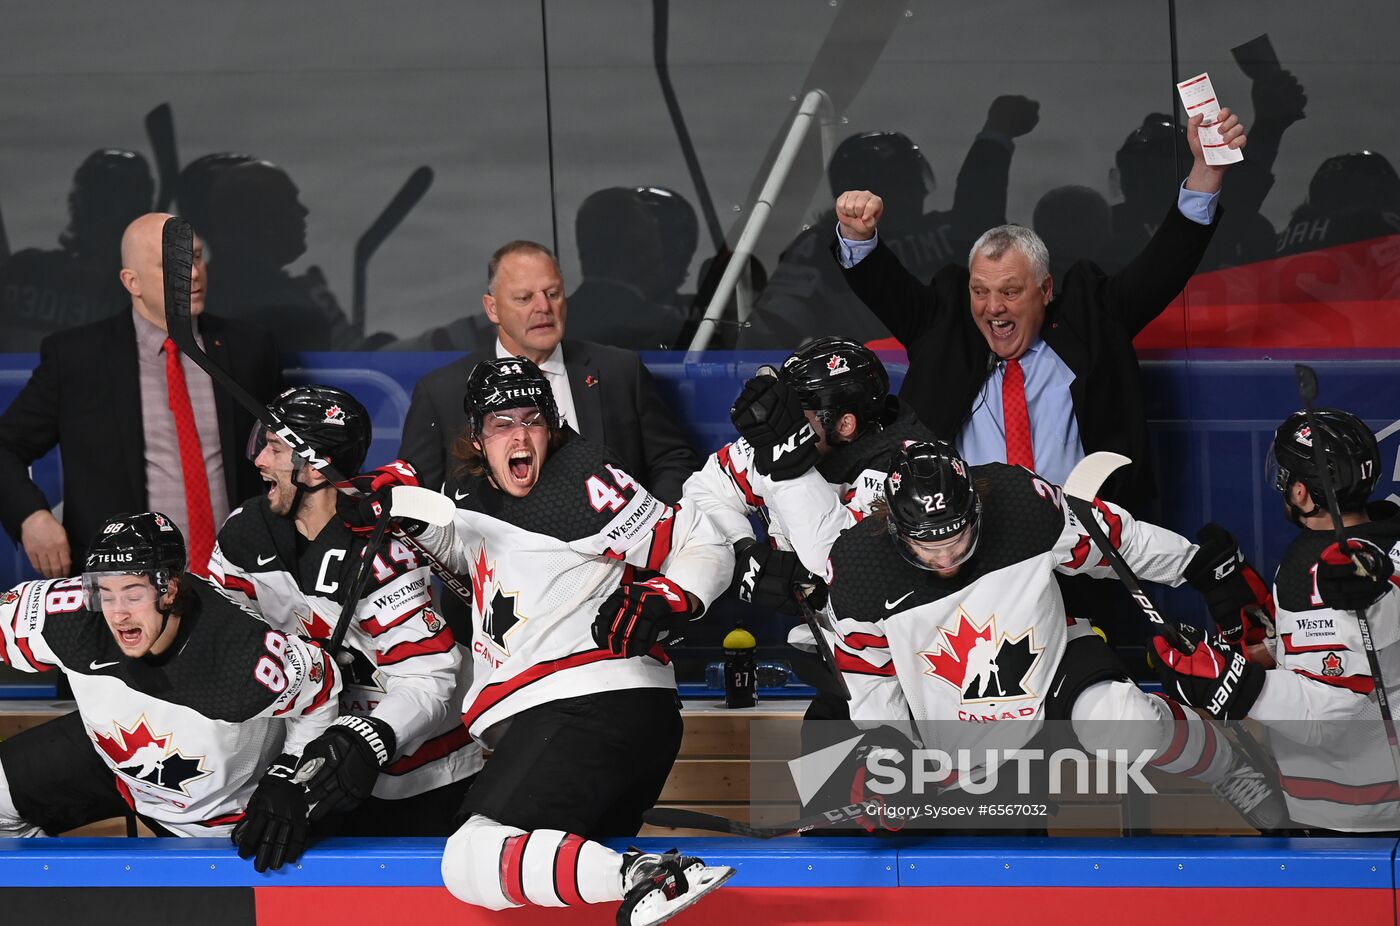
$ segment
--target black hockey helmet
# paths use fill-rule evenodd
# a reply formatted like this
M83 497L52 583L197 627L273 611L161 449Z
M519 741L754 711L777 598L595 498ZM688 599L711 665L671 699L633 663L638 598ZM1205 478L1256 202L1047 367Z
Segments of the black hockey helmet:
M561 427L558 409L550 385L539 367L527 358L517 357L481 360L473 367L468 377L463 405L469 420L469 433L474 439L480 435L484 418L487 414L500 410L533 406L541 411L551 432Z
M916 567L933 571L933 567L919 557L911 546L911 542L932 547L955 540L969 530L971 539L958 557L944 564L942 568L950 569L966 561L976 549L980 528L981 503L971 476L970 466L960 457L953 446L943 441L912 443L896 455L884 485L885 500L888 507L888 528L901 554Z
M144 575L150 578L160 599L167 593L170 579L183 573L187 564L186 546L181 531L170 518L158 512L117 515L105 521L90 546L84 564L82 577L85 606L92 611L101 611L99 581L103 577L126 575Z
M849 412L857 417L857 435L880 425L886 410L890 382L888 373L878 356L866 346L850 338L837 336L827 336L809 340L786 359L779 370L779 377L794 388L804 409L816 412L830 440L837 422L842 415Z
M372 439L372 422L364 406L346 391L329 386L312 384L287 389L267 407L316 452L325 457L338 472L347 478L360 471ZM260 423L253 428L248 449L249 459L255 458L268 441L266 427ZM293 454L293 472L298 472L304 461L300 456Z
M920 205L923 196L935 190L935 178L929 163L917 145L905 133L894 131L875 131L852 135L838 144L828 167L828 176L833 197L846 191L867 189L887 199L918 197Z
M1321 437L1330 478L1337 492L1338 504L1345 511L1357 511L1364 507L1378 481L1380 472L1380 452L1375 436L1367 425L1351 413L1333 409L1317 409L1312 414L1314 427L1309 427L1308 416L1302 411L1293 413L1276 429L1269 455L1267 476L1275 488L1286 495L1288 488L1295 482L1302 482L1315 503L1312 511L1296 513L1302 516L1311 516L1327 507L1325 486L1314 456L1314 442Z
M1318 167L1310 181L1307 202L1316 209L1322 210L1370 207L1380 209L1400 208L1400 176L1384 155L1373 151L1364 150L1328 158Z

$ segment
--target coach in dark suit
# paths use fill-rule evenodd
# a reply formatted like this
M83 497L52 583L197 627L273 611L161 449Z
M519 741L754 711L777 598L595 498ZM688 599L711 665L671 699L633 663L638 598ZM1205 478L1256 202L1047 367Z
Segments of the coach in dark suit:
M119 513L160 509L173 518L191 540L188 500L208 497L207 517L215 530L233 506L265 488L244 452L253 420L192 362L174 352L166 340L160 240L165 214L151 213L135 220L122 238L122 281L131 295L132 309L115 317L50 335L41 344L39 366L0 420L0 520L40 573L50 577L80 573L86 546L106 517ZM197 316L198 336L207 354L262 401L270 401L281 388L280 356L270 335L203 314L205 268L199 255L193 266L191 309ZM58 524L42 491L31 481L27 467L57 444L60 450L63 476L63 523ZM188 494L183 473L198 474L201 455L203 486ZM194 429L175 420L177 406L194 419ZM187 397L175 397L171 383L184 385Z
M654 379L635 353L628 350L564 338L567 307L561 274L551 250L535 242L514 241L497 250L488 265L488 291L483 297L483 308L495 328L495 338L470 354L424 376L416 386L404 426L400 457L413 462L424 485L455 493L460 483L451 447L467 425L462 399L468 374L479 358L522 355L534 361L546 374L565 422L585 437L610 447L627 470L663 501L678 501L685 479L701 465L699 459L678 424L674 412L661 400Z
M969 268L946 266L927 284L913 277L874 235L885 204L869 191L848 191L837 198L838 236L832 250L851 288L905 346L911 362L900 395L937 434L956 443L969 463L1018 462L1060 484L1086 452L1106 450L1127 454L1135 464L1116 473L1102 494L1133 509L1156 493L1146 458L1146 432L1142 387L1132 339L1178 295L1201 260L1218 222L1215 205L1226 167L1207 165L1197 133L1200 117L1193 117L1186 130L1195 160L1174 207L1141 254L1113 277L1084 261L1067 270L1060 293L1055 293L1045 246L1033 232L1020 226L1000 226L985 233L972 248ZM1237 118L1222 109L1220 130L1230 148L1242 148L1246 138Z

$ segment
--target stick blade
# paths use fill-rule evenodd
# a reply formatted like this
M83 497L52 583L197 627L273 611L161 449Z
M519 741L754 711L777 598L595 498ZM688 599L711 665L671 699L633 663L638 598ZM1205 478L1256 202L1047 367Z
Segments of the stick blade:
M1087 455L1075 467L1066 480L1063 489L1067 496L1093 502L1103 484L1112 473L1124 466L1129 465L1132 461L1129 457L1113 452L1099 451Z
M366 261L424 196L433 183L435 175L431 167L424 165L415 169L370 226L356 241L355 256L358 261Z
M442 526L453 522L457 509L452 500L440 493L421 486L395 486L391 494L391 514L395 517L402 517L424 522L431 525Z
M164 222L162 233L162 250L165 308L168 330L172 338L178 341L177 332L184 333L190 331L193 246L193 230L189 223L179 216L172 216Z
M1318 383L1315 371L1306 364L1299 363L1294 366L1299 393L1304 402L1308 406L1315 402L1318 394Z

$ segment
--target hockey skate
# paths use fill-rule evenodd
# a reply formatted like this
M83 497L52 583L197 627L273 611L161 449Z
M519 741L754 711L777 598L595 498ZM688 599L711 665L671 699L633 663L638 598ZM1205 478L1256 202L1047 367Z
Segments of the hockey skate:
M1286 804L1281 792L1271 781L1266 773L1254 767L1242 756L1237 754L1234 762L1224 778L1212 786L1213 793L1233 806L1248 823L1264 834L1289 826Z
M716 888L734 874L734 869L727 866L707 866L702 859L681 855L676 849L662 854L629 852L624 855L623 872L626 892L616 917L617 926L650 926L666 921Z

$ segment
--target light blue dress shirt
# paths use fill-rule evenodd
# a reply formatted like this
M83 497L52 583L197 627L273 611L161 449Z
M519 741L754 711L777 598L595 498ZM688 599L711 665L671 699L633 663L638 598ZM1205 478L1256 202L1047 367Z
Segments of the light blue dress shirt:
M1019 359L1023 372L1025 393L1031 428L1032 449L1037 473L1061 486L1071 470L1084 455L1070 392L1074 374L1050 347L1038 339ZM959 453L968 463L1006 462L1006 445L1002 393L1006 362L999 361L974 400L973 410L956 440Z

